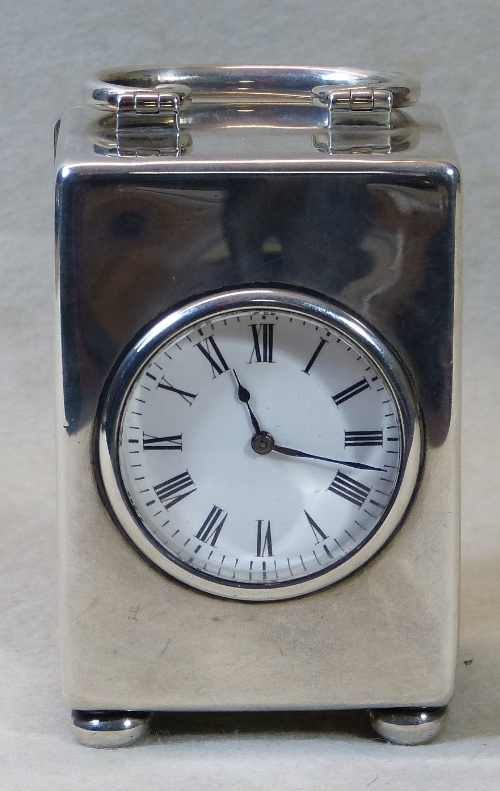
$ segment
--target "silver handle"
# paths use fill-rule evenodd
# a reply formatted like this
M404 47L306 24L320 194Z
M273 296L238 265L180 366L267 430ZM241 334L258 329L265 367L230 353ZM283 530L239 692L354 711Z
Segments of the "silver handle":
M179 97L179 110L191 100L249 103L311 103L311 99L324 104L331 101L332 93L340 92L347 100L351 110L356 110L357 98L365 91L390 93L392 108L408 107L418 101L420 90L418 82L401 74L389 73L382 75L377 72L338 68L330 69L307 67L263 66L207 66L176 68L149 68L133 70L114 70L101 73L85 87L86 98L91 105L105 111L118 111L121 105L129 107L132 101L136 112L148 112L159 113L163 103L165 112L176 112L170 105ZM370 99L365 97L365 107L362 101L359 110L368 109ZM138 96L141 109L137 107Z

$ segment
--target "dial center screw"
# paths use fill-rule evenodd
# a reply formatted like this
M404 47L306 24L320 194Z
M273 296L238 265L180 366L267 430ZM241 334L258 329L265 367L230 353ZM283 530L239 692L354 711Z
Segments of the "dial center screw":
M265 455L269 453L273 450L274 446L274 439L268 432L264 432L264 431L257 434L252 438L251 443L252 448L257 454L261 455Z

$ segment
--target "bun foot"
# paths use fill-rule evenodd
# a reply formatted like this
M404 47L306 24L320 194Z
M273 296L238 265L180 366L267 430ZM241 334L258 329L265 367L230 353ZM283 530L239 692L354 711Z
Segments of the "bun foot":
M369 710L371 724L375 731L386 740L394 744L411 746L428 743L436 738L443 728L447 707L425 708L420 709L414 708L403 709L403 708Z
M146 736L149 731L151 716L151 712L103 711L85 711L73 710L72 715L72 731L76 738L84 745L97 748L115 748L133 745Z

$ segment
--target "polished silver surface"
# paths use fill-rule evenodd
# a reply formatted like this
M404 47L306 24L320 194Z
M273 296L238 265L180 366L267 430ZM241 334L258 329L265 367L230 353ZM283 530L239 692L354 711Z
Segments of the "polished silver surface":
M384 130L367 146L359 145L355 130L343 125L333 138L343 144L337 151L325 126L326 110L310 105L309 90L322 79L295 88L288 106L294 123L287 125L282 104L256 111L250 104L230 109L249 120L237 127L224 112L188 129L193 143L180 154L163 155L153 149L122 156L95 147L102 112L77 107L64 114L58 139L56 213L61 343L58 434L63 676L66 701L75 709L186 710L322 709L444 706L451 698L456 660L459 527L460 175L452 146L438 112L419 104L406 112L407 143ZM258 603L225 600L196 591L148 566L120 534L104 507L93 467L96 412L105 387L136 338L174 307L215 291L254 287L294 289L338 304L370 326L402 360L414 387L425 430L425 464L417 493L400 531L364 569L333 587L296 600ZM174 71L160 70L165 84L173 81ZM196 101L179 116L194 117ZM319 147L312 137L327 134Z
M457 161L439 110L419 102L407 110L392 110L390 128L371 124L340 124L328 130L328 108L310 104L237 102L193 103L179 114L181 156L161 155L162 138L166 138L166 149L170 152L176 131L172 119L164 118L145 128L141 116L128 128L116 129L116 115L97 112L87 107L73 108L63 114L57 146L57 168L62 177L66 173L65 166L74 171L99 173L114 172L117 158L117 135L124 146L130 137L138 150L129 168L120 162L121 173L149 171L153 160L155 172L195 174L242 172L290 173L297 171L376 171L381 173L392 170L396 161L403 162L407 172L415 162L415 172L448 168ZM188 133L192 140L182 139ZM155 148L155 138L160 140Z
M197 153L199 138L208 131L241 130L241 134L265 134L264 130L283 130L284 136L289 131L310 129L313 146L323 153L385 154L414 148L418 140L419 126L402 110L392 111L389 123L384 113L367 113L357 110L353 124L345 123L351 116L344 111L337 113L337 123L333 127L329 108L319 103L312 105L290 104L276 105L246 102L224 104L214 102L193 104L174 115L150 115L146 125L144 115L131 113L125 122L122 115L118 124L115 115L101 115L93 126L94 150L101 155L132 156L165 156Z
M386 740L394 744L412 746L429 743L439 736L444 726L447 711L446 707L431 709L382 709L370 711L370 721L375 731Z
M97 748L116 748L130 746L135 744L146 736L149 731L151 716L150 712L98 711L82 711L72 710L72 732L79 742L86 746Z
M414 493L423 462L423 434L414 395L401 364L382 340L357 318L339 306L299 292L274 288L260 289L248 288L203 297L167 314L137 340L122 361L107 390L98 420L98 469L107 499L117 522L141 553L158 567L175 578L202 591L234 600L259 602L283 600L305 595L339 582L366 564L387 542L400 525ZM128 500L120 472L119 451L122 425L121 416L131 388L159 349L181 337L202 320L208 322L243 309L256 310L287 310L292 315L319 322L339 334L371 363L375 372L391 394L397 406L401 428L401 464L396 489L390 501L389 512L361 546L328 571L316 574L307 579L273 586L254 586L232 585L198 575L188 566L182 565L153 541Z
M115 110L119 95L130 94L130 90L148 90L154 92L179 88L181 93L185 86L191 91L192 98L236 100L255 98L270 101L311 101L313 88L318 89L315 94L322 101L321 86L340 89L374 88L380 91L389 91L394 98L394 107L409 106L419 100L420 88L417 81L405 75L395 73L381 74L376 72L342 68L329 69L309 67L249 66L194 66L168 69L164 68L150 68L130 70L119 69L100 73L97 79L88 83L85 89L87 99L92 105L102 110Z

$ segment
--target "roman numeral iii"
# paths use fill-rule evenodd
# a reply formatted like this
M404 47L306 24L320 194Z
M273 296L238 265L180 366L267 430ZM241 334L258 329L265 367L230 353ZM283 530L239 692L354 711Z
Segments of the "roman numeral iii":
M157 437L143 433L143 450L182 450L182 435L174 435L162 437Z
M382 430L376 430L374 431L345 431L345 443L344 447L383 446L383 434Z
M335 403L338 406L348 400L369 388L369 384L365 378L363 379L340 392L332 396Z
M195 537L205 543L210 543L211 546L215 546L220 533L228 514L215 505L214 505Z
M228 370L228 366L222 355L222 354L213 336L209 336L206 340L201 341L195 345L209 362L211 366L213 378ZM213 352L217 359L210 353Z
M264 323L257 325L251 325L254 347L249 362L252 363L255 357L255 362L262 362L273 363L273 346L274 324L268 324Z
M370 488L347 476L339 471L330 485L327 489L359 507L363 505L370 491Z
M167 511L168 510L196 490L194 483L187 470L186 471L172 478L153 487L158 498Z

